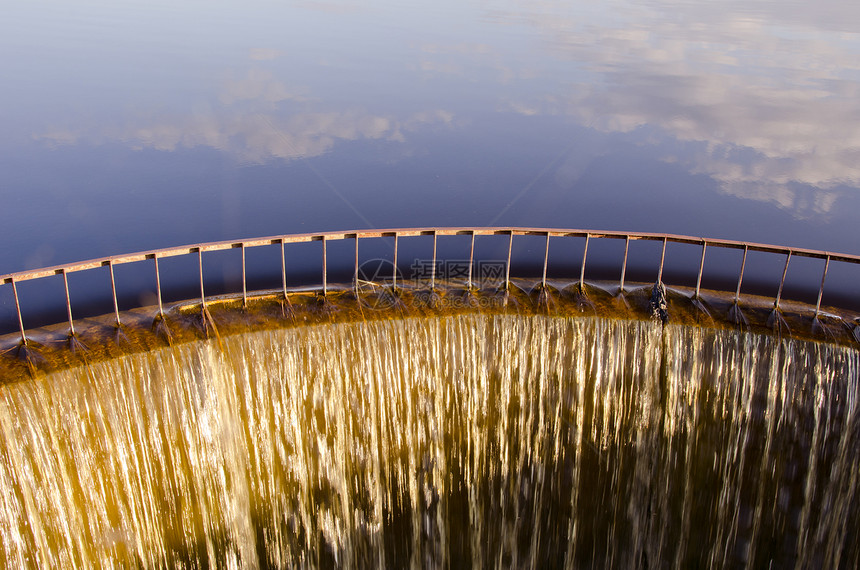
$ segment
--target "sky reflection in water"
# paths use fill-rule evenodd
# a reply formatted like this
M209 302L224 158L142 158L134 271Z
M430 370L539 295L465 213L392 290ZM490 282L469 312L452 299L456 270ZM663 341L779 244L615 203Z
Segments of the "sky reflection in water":
M0 180L5 206L0 213L7 243L0 253L0 273L124 252L194 242L304 231L422 225L510 225L658 231L765 242L857 253L856 218L860 202L860 4L834 2L433 2L420 6L331 0L327 2L138 4L33 2L8 7L0 28L0 77L4 77L0 118Z

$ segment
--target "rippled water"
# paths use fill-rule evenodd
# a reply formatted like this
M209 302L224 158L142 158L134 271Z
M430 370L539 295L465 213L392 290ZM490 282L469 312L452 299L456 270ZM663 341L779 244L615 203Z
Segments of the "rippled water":
M595 318L463 315L454 317L375 321L249 333L129 356L0 389L0 551L7 567L165 566L270 567L472 566L477 567L632 566L851 567L860 562L858 507L860 353L856 349L728 331Z

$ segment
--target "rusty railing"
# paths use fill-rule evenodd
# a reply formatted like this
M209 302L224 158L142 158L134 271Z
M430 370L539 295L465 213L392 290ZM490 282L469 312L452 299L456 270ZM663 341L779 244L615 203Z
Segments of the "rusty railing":
M159 260L177 256L197 254L201 306L205 310L207 301L203 277L203 253L231 249L242 249L242 300L247 304L249 294L246 276L245 249L267 246L280 246L282 293L288 295L285 247L289 244L322 241L322 269L319 286L322 296L329 291L329 273L326 242L355 239L355 262L353 286L357 288L359 280L359 241L376 238L394 237L392 286L397 287L397 258L400 239L417 236L433 236L430 288L435 287L437 256L436 238L442 236L463 235L472 237L466 287L473 287L473 268L476 236L508 236L504 285L511 283L511 254L515 236L545 236L541 283L546 286L547 270L550 260L550 238L584 238L585 242L578 277L581 286L585 281L585 271L589 242L598 239L624 240L625 244L619 279L620 291L624 291L628 262L630 241L645 240L663 242L656 283L662 284L667 243L677 243L701 246L701 253L694 297L700 296L706 253L713 248L743 250L741 266L733 292L736 304L739 298L749 252L761 252L786 257L773 307L779 310L790 262L795 256L822 260L822 272L814 312L815 319L819 316L826 277L831 263L847 264L860 268L860 256L797 248L668 234L567 229L491 227L460 227L456 228L412 228L293 234L234 241L211 242L108 257L36 270L19 272L0 276L0 285L11 285L22 343L28 343L17 287L19 283L62 274L65 290L65 302L70 335L76 335L67 274L107 267L109 271L116 325L122 324L113 267L119 265L154 260L154 273L158 304L158 314L164 316Z

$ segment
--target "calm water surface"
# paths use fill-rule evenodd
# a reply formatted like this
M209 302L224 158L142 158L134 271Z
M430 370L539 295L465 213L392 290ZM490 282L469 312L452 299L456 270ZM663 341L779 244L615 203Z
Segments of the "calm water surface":
M860 4L845 2L726 1L494 2L471 1L410 3L329 0L324 2L173 2L35 1L7 6L0 24L0 189L2 193L0 273L170 245L294 232L380 227L495 224L671 232L858 253L856 222L860 197Z

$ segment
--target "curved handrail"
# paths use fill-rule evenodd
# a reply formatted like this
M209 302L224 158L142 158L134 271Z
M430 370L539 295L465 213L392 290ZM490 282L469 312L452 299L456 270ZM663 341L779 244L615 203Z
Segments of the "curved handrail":
M113 267L119 265L153 259L155 263L159 314L163 314L163 309L158 259L197 253L200 267L201 302L205 308L206 298L203 282L202 253L238 248L242 250L242 292L245 303L248 295L245 271L245 249L280 244L284 293L287 293L284 248L286 244L323 241L322 293L327 293L328 270L326 264L325 242L349 239L356 239L356 283L358 274L358 239L395 237L394 259L396 264L398 238L418 236L434 236L434 269L431 281L435 279L435 236L469 235L473 238L470 256L469 283L471 287L471 266L474 256L474 236L509 235L505 283L510 281L511 250L514 236L545 236L546 240L542 282L546 283L550 237L578 237L586 239L579 278L583 283L589 239L622 239L626 241L620 281L623 291L629 242L637 240L661 241L663 245L657 281L661 283L667 243L700 245L702 250L695 295L699 296L707 248L722 248L743 250L744 254L735 294L739 296L747 255L751 251L785 255L786 261L774 307L778 309L789 264L792 257L804 257L825 260L814 316L819 314L825 279L831 262L860 264L860 255L855 255L740 241L716 239L661 233L542 228L502 227L432 227L428 228L401 228L289 234L241 240L233 240L202 243L99 258L75 263L7 274L0 276L0 284L12 284L22 342L27 343L16 283L63 274L70 333L75 334L67 275L71 273L109 266L116 321L121 324Z

